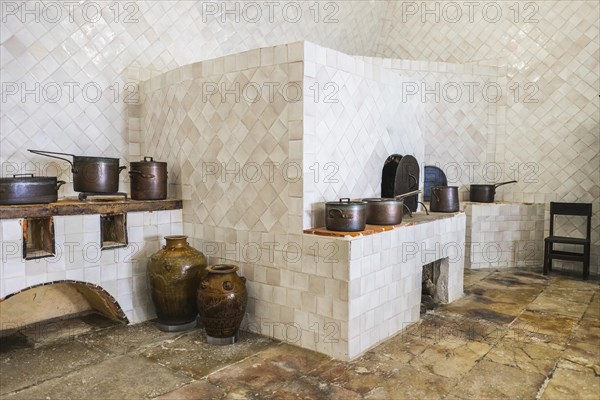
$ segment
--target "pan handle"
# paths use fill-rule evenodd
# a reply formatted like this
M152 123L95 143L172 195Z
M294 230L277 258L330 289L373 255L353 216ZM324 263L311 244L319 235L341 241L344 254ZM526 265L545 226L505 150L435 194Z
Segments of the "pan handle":
M352 219L354 215L350 214L345 214L341 209L333 208L329 210L329 217L331 218L335 218L334 211L335 211L339 212L340 216L340 218L345 219Z
M40 155L58 159L65 161L67 161L71 166L72 172L76 174L76 171L72 162L67 159L53 155L49 155L51 154L55 154L68 156L75 157L75 155L67 153L54 152L37 150L28 149L29 152Z
M123 170L127 168L126 166L120 166L119 169L119 173Z
M66 181L62 180L58 180L57 183L56 190L57 190L64 184L66 184Z
M515 180L506 182L499 183L494 185L494 188L496 188L500 186L512 183L517 183L517 181Z
M409 217L413 218L411 217L413 217L412 212L409 207L405 204L403 204L403 208L405 208L409 215Z
M141 178L153 178L156 176L153 174L145 174L140 171L135 170L131 170L128 172L131 177L134 174L139 174Z
M432 189L432 193L435 197L438 202L440 201L440 199L436 192L439 191L439 187L433 187Z
M420 188L419 190L416 190L399 195L395 196L394 198L397 200L403 199L407 197L421 193L421 192Z

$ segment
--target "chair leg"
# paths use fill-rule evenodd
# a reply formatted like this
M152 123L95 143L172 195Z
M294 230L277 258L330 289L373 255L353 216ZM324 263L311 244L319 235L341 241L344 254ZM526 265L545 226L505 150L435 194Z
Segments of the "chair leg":
M584 250L583 271L583 279L586 280L589 278L590 258L590 245L584 245Z
M547 275L549 271L550 259L550 243L546 242L545 245L544 255L543 272L544 275Z

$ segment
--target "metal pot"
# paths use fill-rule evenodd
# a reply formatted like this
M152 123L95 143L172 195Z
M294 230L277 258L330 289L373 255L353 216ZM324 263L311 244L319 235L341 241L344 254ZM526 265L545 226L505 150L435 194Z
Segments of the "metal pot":
M410 215L411 211L404 202L404 198L421 193L421 190L416 190L391 198L365 198L361 201L367 202L366 209L366 223L376 225L397 225L401 223L404 215L404 210L405 208Z
M431 189L431 195L430 210L433 212L441 212L450 213L459 211L459 194L457 186L436 186Z
M326 226L327 230L349 232L361 231L365 229L366 221L366 208L367 202L363 201L352 201L348 198L343 198L336 202L326 202Z
M480 202L489 203L494 202L495 191L497 187L508 184L518 182L515 180L496 184L482 184L470 185L470 201L475 202Z
M404 201L393 198L366 198L361 200L366 201L366 223L376 225L396 225L401 223L403 218Z
M119 184L119 175L122 170L126 168L125 166L119 166L119 158L76 156L71 154L36 150L29 149L28 151L40 155L63 160L71 164L71 170L73 174L73 186L75 191L80 192L103 193L114 193L118 192ZM61 157L56 156L57 155L73 156L73 162Z
M17 174L10 178L0 178L0 204L4 205L27 204L38 204L56 202L58 198L58 190L65 181L59 180L55 177L34 177L33 174Z
M130 184L131 194L131 198L135 200L162 200L167 198L167 162L162 162L154 161L152 157L145 157L142 161L130 163L130 169L129 174L131 179Z

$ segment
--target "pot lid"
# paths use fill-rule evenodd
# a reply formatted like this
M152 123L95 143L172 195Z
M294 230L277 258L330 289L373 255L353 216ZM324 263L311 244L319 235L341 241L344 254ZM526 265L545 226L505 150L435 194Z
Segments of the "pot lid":
M363 205L367 204L367 202L362 200L351 200L348 198L341 198L339 201L327 202L326 201L326 205L340 206L341 205Z
M5 184L23 183L32 184L47 184L49 183L56 184L57 180L57 177L52 177L40 176L36 177L31 174L18 174L11 177L6 177L0 178L0 183Z
M149 156L145 156L143 160L135 162L131 162L130 164L134 165L143 164L147 164L145 165L152 164L157 164L164 165L168 164L166 162L156 161L153 160L153 157Z
M392 204L396 205L400 205L404 203L403 199L387 198L364 198L363 201L370 203L387 204L392 205Z

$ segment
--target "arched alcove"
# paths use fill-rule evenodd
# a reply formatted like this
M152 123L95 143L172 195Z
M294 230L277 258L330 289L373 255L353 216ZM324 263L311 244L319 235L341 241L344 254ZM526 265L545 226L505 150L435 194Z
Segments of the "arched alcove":
M13 331L38 322L67 317L71 315L78 315L88 312L97 312L113 320L119 321L125 324L129 322L117 301L105 290L100 286L85 282L66 280L46 283L29 287L0 299L0 331Z

